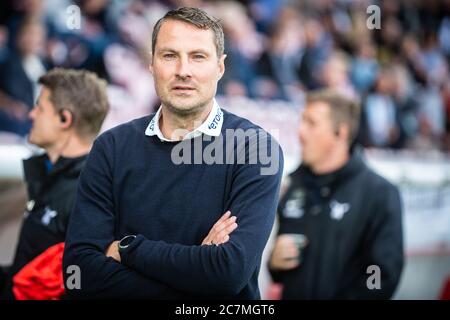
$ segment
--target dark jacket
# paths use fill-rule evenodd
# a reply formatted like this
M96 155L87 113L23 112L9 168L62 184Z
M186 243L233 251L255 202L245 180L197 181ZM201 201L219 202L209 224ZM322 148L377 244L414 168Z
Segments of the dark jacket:
M319 176L312 173L306 166L302 166L290 176L291 183L278 207L279 223L279 234L292 233L305 234L310 243L302 251L300 266L292 270L280 272L270 271L274 281L284 284L283 299L387 299L392 296L399 281L404 259L402 232L402 210L399 192L395 186L376 174L365 165L359 155L354 154L343 168L333 173ZM380 270L381 289L368 289L367 282L372 283L373 278L369 279L372 274L371 265L379 266Z
M23 224L21 230L13 264L9 269L4 297L11 297L12 277L34 258L50 247L60 242L64 242L69 218L75 198L78 178L86 160L86 155L75 158L61 158L52 166L46 154L24 160L24 174L27 185L29 198Z

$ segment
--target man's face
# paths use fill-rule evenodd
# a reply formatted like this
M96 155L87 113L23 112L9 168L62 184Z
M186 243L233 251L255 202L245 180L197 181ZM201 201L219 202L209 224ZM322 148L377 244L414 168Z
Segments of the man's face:
M161 26L155 46L154 54L150 68L155 81L155 89L163 104L172 110L181 114L187 114L201 112L212 100L215 95L218 81L223 74L225 54L218 58L214 40L213 30L203 30L187 23L175 20L167 20Z
M61 120L59 115L55 110L50 100L50 90L44 86L43 86L39 97L36 106L30 111L29 116L32 121L32 127L29 136L29 142L37 145L42 148L46 148L54 144L60 136L61 126Z
M299 135L302 148L302 162L308 165L312 165L321 162L332 154L332 151L336 146L339 141L331 120L330 108L326 103L320 102L314 102L307 105L303 112L299 129Z

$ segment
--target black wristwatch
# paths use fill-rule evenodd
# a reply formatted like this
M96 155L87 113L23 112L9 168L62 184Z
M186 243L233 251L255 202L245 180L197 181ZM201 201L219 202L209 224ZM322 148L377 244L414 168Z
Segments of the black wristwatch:
M119 253L120 253L127 249L136 238L136 235L127 235L119 241L118 245L118 249Z

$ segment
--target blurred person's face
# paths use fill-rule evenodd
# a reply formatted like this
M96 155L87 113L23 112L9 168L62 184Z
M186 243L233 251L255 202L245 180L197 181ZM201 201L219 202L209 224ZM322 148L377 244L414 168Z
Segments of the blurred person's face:
M369 42L362 42L359 47L358 54L362 57L367 59L371 59L375 58L376 54L376 50L373 44Z
M82 2L82 6L83 12L90 15L94 15L105 9L109 2L109 0L86 0Z
M316 21L312 20L308 20L305 24L304 28L305 40L306 44L310 46L315 46L322 36L323 30L320 24Z
M416 58L420 52L420 48L418 43L416 39L411 36L405 36L402 42L402 46L403 54L408 58Z
M40 25L36 24L32 24L23 29L22 31L18 36L18 42L17 44L20 51L23 55L28 55L39 54L42 49L44 45L45 37L45 29Z
M381 28L381 37L384 42L385 43L389 45L395 45L393 46L399 45L401 41L402 29L400 24L397 19L393 17L390 17L385 20L382 30Z
M348 82L347 69L346 64L336 58L331 58L326 64L322 72L323 83L327 86L331 87L335 87L346 84Z
M313 166L326 160L333 152L337 145L340 141L336 133L336 131L332 122L330 108L327 103L319 102L314 102L307 105L303 111L298 132L301 144L302 152L302 162L307 165Z
M392 94L395 88L395 82L392 75L390 74L386 71L380 73L376 81L376 91L381 94L388 95Z
M35 15L41 13L44 9L44 1L42 0L21 0L23 1L18 1L15 5L17 6L18 11L23 11L28 14L32 15L34 14Z
M218 81L224 73L224 63L225 55L219 58L216 50L213 31L209 30L203 30L184 22L173 20L167 20L162 25L159 31L150 68L154 78L156 91L163 105L173 112L183 115L202 112L211 103L216 93Z
M53 145L61 137L61 120L60 116L56 111L50 99L50 90L44 86L43 86L39 97L37 103L34 108L30 111L29 116L32 121L32 127L29 136L29 142L45 149Z

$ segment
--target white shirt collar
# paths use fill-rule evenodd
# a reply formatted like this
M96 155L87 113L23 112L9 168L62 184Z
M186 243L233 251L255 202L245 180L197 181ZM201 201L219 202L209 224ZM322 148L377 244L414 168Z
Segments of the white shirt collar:
M218 136L220 135L223 122L223 113L221 109L215 99L214 100L213 106L207 118L199 127L192 131L187 133L184 137L183 140L191 139L199 136L205 134L211 136ZM171 142L175 142L177 140L171 140L164 137L160 129L159 124L159 120L161 116L161 112L162 106L160 106L158 110L150 122L146 129L145 134L148 136L152 136L156 135L161 141Z

